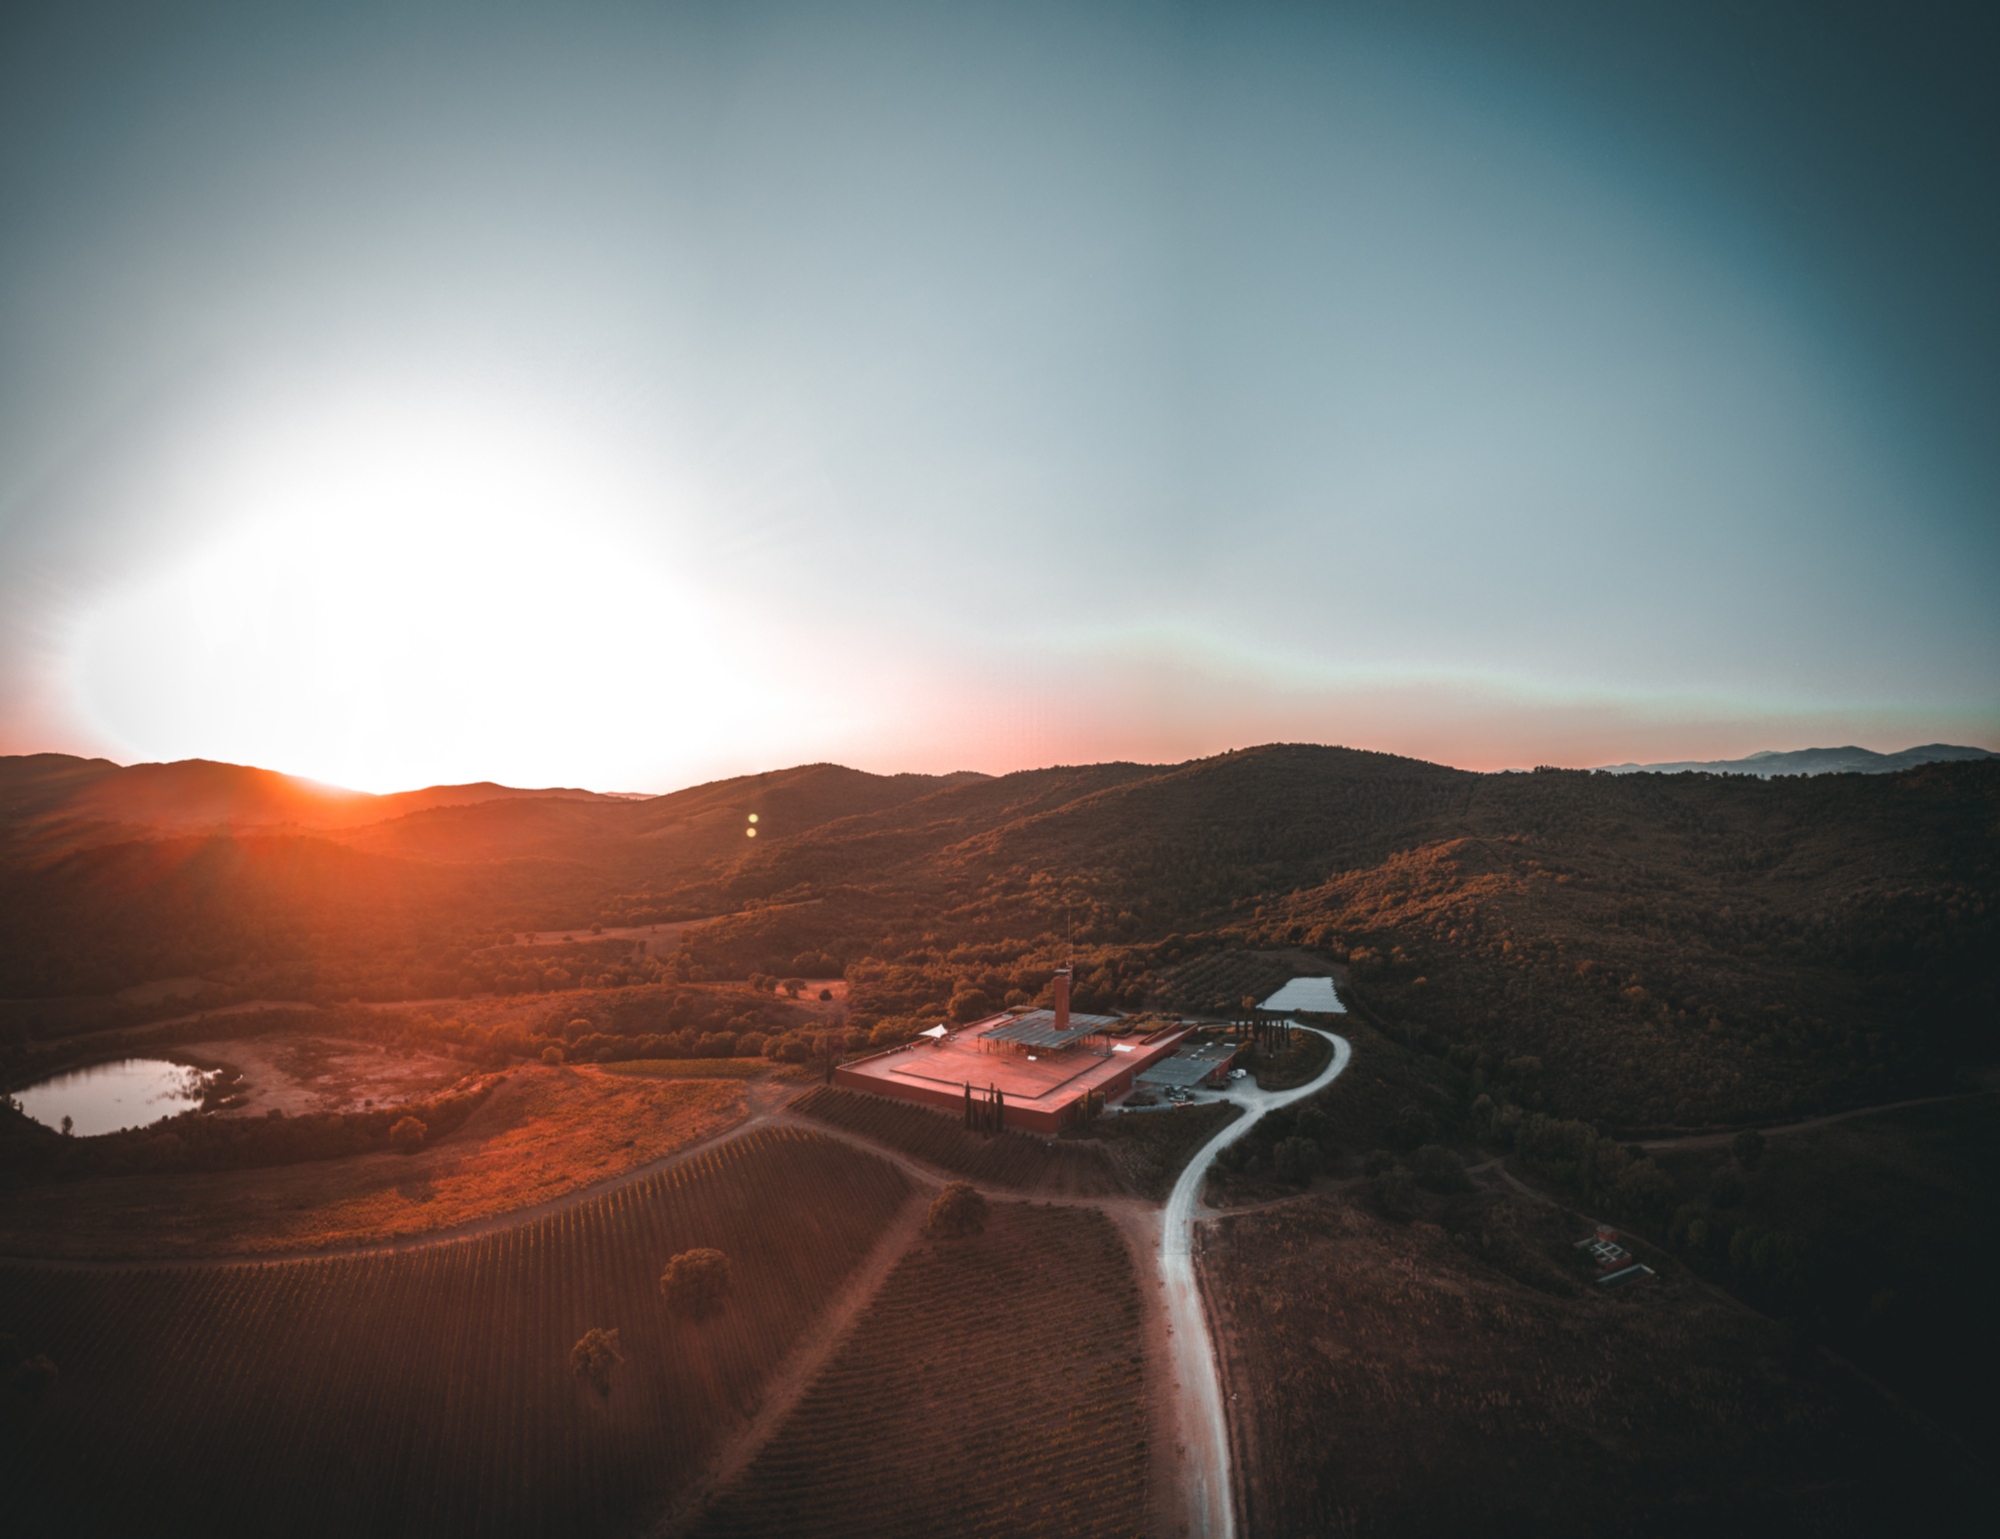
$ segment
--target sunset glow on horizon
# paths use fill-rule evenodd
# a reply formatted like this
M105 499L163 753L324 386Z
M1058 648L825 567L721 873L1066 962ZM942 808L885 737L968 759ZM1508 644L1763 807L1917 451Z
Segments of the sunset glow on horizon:
M1562 26L1516 34L1443 2L1327 8L733 7L723 13L301 13L262 26L228 5L185 19L166 68L96 63L90 27L59 14L16 20L4 73L12 228L0 265L0 751L242 761L371 791L477 779L647 792L815 759L927 773L1113 759L1168 762L1273 740L1347 744L1482 769L1724 757L1817 745L2000 744L2000 456L1995 210L1979 198L1996 151L1950 58L1761 32L1723 13L1619 20L1580 6ZM1713 73L1719 34L1745 65Z

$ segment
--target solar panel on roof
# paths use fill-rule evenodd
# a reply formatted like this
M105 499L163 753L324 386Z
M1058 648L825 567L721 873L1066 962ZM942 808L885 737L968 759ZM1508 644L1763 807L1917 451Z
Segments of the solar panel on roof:
M1068 1031L1057 1032L1053 1010L1034 1009L981 1034L987 1040L1031 1047L1059 1047L1081 1042L1094 1033L1116 1024L1119 1017L1071 1013Z

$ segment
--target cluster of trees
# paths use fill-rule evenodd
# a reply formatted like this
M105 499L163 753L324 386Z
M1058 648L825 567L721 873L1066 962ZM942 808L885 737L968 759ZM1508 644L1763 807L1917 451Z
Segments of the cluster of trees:
M1716 776L1476 775L1382 755L1294 746L1252 750L1178 767L1093 766L931 786L921 799L821 766L799 780L819 786L784 838L685 843L686 869L633 881L630 841L605 840L599 823L626 813L562 810L533 861L366 853L322 840L147 840L0 873L0 994L66 993L194 972L267 997L382 999L710 979L802 980L844 972L855 1025L932 1021L1042 999L1052 967L1074 958L1079 1010L1135 1009L1182 987L1184 1004L1227 1005L1249 988L1203 989L1193 960L1303 946L1350 965L1370 1008L1407 1041L1545 1065L1528 1110L1628 1129L1700 1125L1886 1097L1984 1051L2000 1004L1988 957L2000 948L2000 765L1946 763L1900 774L1771 781ZM497 944L502 928L702 912L732 916L691 930L675 957L641 959L580 938L575 956Z
M1226 1174L1265 1175L1290 1185L1307 1185L1320 1170L1340 1157L1332 1120L1318 1096L1303 1103L1269 1112L1244 1134L1217 1154L1216 1163Z
M673 1255L659 1280L658 1289L668 1309L681 1318L698 1323L720 1315L734 1291L733 1270L725 1252L711 1247L698 1247ZM626 1360L621 1347L619 1330L593 1326L571 1349L569 1359L573 1372L591 1386L602 1398L610 1396L614 1369Z

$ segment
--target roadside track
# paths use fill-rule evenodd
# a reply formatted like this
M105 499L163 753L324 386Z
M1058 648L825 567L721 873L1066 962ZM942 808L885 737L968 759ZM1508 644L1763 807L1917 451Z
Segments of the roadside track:
M1188 1161L1164 1209L1159 1272L1168 1307L1171 1336L1170 1364L1178 1391L1186 1462L1182 1481L1187 1503L1186 1532L1195 1539L1234 1539L1235 1515L1230 1466L1230 1435L1222 1392L1218 1350L1211 1334L1193 1264L1193 1225L1197 1216L1208 1216L1199 1201L1209 1169L1218 1153L1245 1135L1265 1114L1325 1089L1344 1071L1352 1055L1346 1039L1307 1026L1334 1046L1331 1061L1317 1078L1305 1085L1288 1091L1265 1091L1245 1083L1222 1097L1243 1107L1247 1114L1222 1129Z

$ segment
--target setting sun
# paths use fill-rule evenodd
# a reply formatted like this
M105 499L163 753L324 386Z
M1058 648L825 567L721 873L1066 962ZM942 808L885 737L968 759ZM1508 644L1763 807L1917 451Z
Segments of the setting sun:
M575 774L565 738L578 730L628 746L651 737L647 755L598 772L647 779L664 759L698 765L708 752L756 739L783 691L755 673L754 648L732 644L709 599L676 577L638 521L648 499L661 495L580 434L561 435L527 413L418 394L320 410L299 420L259 424L226 448L191 495L206 502L217 531L175 564L107 592L76 624L72 666L81 698L105 735L160 758L199 755L281 765L338 783L371 789L499 773L538 782Z

